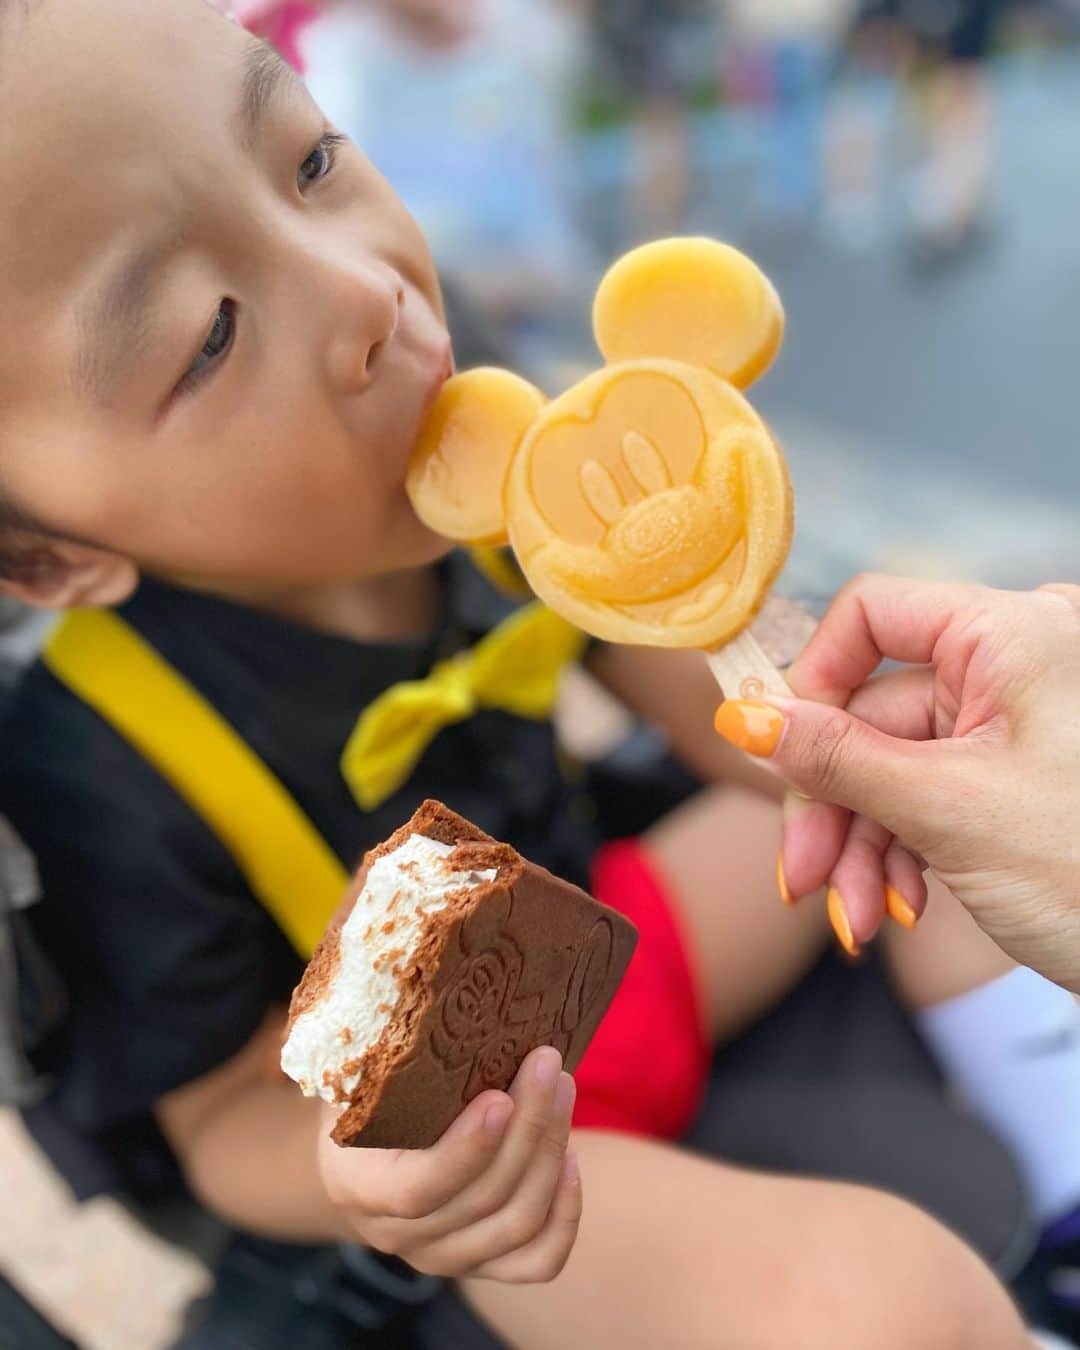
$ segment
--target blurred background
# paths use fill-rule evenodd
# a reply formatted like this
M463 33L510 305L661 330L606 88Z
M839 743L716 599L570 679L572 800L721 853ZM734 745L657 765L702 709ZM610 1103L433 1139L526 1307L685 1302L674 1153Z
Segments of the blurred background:
M1080 457L1074 448L1080 207L1080 0L363 0L310 5L241 3L238 17L274 40L304 72L327 112L393 181L429 234L449 289L460 364L507 363L556 393L595 362L588 316L597 279L616 254L645 238L676 232L710 233L747 249L774 279L789 313L788 339L779 363L753 395L788 450L800 513L793 556L780 590L825 598L855 571L871 568L1016 586L1080 578ZM11 1113L1 1113L0 1213L22 1215L20 1225L0 1224L0 1261L83 1346L145 1350L172 1342L181 1309L208 1281L195 1259L149 1238L106 1199L75 1213L62 1190L29 1159ZM0 610L0 676L30 656L38 629Z
M787 448L795 479L800 520L787 584L802 593L828 594L854 571L868 567L1021 585L1080 573L1080 459L1073 448L1074 320L1080 297L1074 242L1080 210L1079 0L470 0L343 0L312 20L295 4L260 21L294 50L321 102L396 184L428 232L457 303L460 359L498 357L555 393L594 359L587 314L595 283L607 262L626 247L657 234L701 231L744 246L774 278L789 313L788 341L780 363L755 396Z

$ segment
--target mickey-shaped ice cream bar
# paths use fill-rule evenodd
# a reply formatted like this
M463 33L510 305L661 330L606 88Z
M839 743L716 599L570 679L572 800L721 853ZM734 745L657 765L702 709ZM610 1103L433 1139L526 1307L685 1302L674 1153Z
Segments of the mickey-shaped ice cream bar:
M482 368L454 377L446 386L410 460L408 489L417 514L438 533L471 544L510 543L535 594L583 630L615 643L718 649L748 626L789 554L794 506L783 454L741 391L771 364L781 343L785 318L777 293L762 272L739 251L710 239L664 240L638 248L618 261L603 279L594 302L594 331L607 364L553 401L511 372Z

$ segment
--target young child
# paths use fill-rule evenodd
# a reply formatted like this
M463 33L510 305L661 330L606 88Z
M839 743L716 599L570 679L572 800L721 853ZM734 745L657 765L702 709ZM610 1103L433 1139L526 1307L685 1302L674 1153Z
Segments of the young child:
M962 1243L907 1204L860 1188L743 1173L669 1147L694 1114L711 1044L752 1021L808 968L825 939L820 905L787 912L773 898L777 806L741 788L712 788L638 842L592 858L592 840L559 773L550 728L477 693L478 710L434 734L389 783L346 782L340 757L358 717L384 694L470 646L492 627L491 594L416 521L403 490L404 467L418 428L452 365L437 281L423 239L386 184L325 122L300 82L274 54L199 0L5 0L0 5L0 477L4 589L39 606L118 608L68 627L24 684L5 733L0 805L38 857L46 896L32 923L68 986L70 1015L38 1059L56 1083L45 1138L58 1159L88 1145L130 1179L174 1155L198 1197L237 1226L301 1242L349 1238L402 1255L419 1270L452 1277L505 1339L518 1346L790 1345L1019 1348L1027 1338L1005 1294ZM307 882L297 875L282 908L274 878L291 860L250 856L253 808L242 782L257 782L330 869L345 869L427 795L440 796L489 831L625 910L643 930L642 955L583 1067L573 1135L574 1086L550 1049L530 1057L509 1094L484 1093L428 1153L342 1152L327 1142L328 1119L275 1070L284 1003L301 969ZM592 669L636 711L655 720L702 778L727 777L730 751L703 733L717 696L695 656L600 649ZM914 994L926 1002L990 980L1006 963L966 934L968 960Z

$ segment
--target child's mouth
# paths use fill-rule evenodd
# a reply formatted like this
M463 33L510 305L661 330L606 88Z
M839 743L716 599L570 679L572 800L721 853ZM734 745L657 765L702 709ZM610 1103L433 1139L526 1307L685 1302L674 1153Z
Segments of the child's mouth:
M449 338L441 346L436 358L434 374L422 404L417 426L417 433L432 411L443 387L454 372L454 360Z

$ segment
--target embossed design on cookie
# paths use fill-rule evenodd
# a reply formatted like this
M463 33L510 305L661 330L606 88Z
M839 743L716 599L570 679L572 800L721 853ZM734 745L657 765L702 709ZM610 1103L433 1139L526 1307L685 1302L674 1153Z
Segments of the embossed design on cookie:
M469 1065L461 1099L465 1104L487 1088L506 1088L532 1047L550 1043L566 1056L578 1028L587 1021L604 993L614 957L614 933L609 921L601 918L593 925L575 960L534 992L523 990L527 963L519 945L506 929L512 905L508 902L489 902L472 915L461 928L459 939L465 958L440 999L430 1043L433 1056L452 1074Z
M474 1079L491 1080L506 1052L503 1031L510 1021L511 1007L519 986L524 966L524 958L514 939L503 934L492 944L467 958L441 1000L438 1023L432 1035L432 1049L437 1058L450 1070L456 1070L471 1061L468 1094L476 1095L471 1089ZM478 1091L489 1084L484 1080Z

